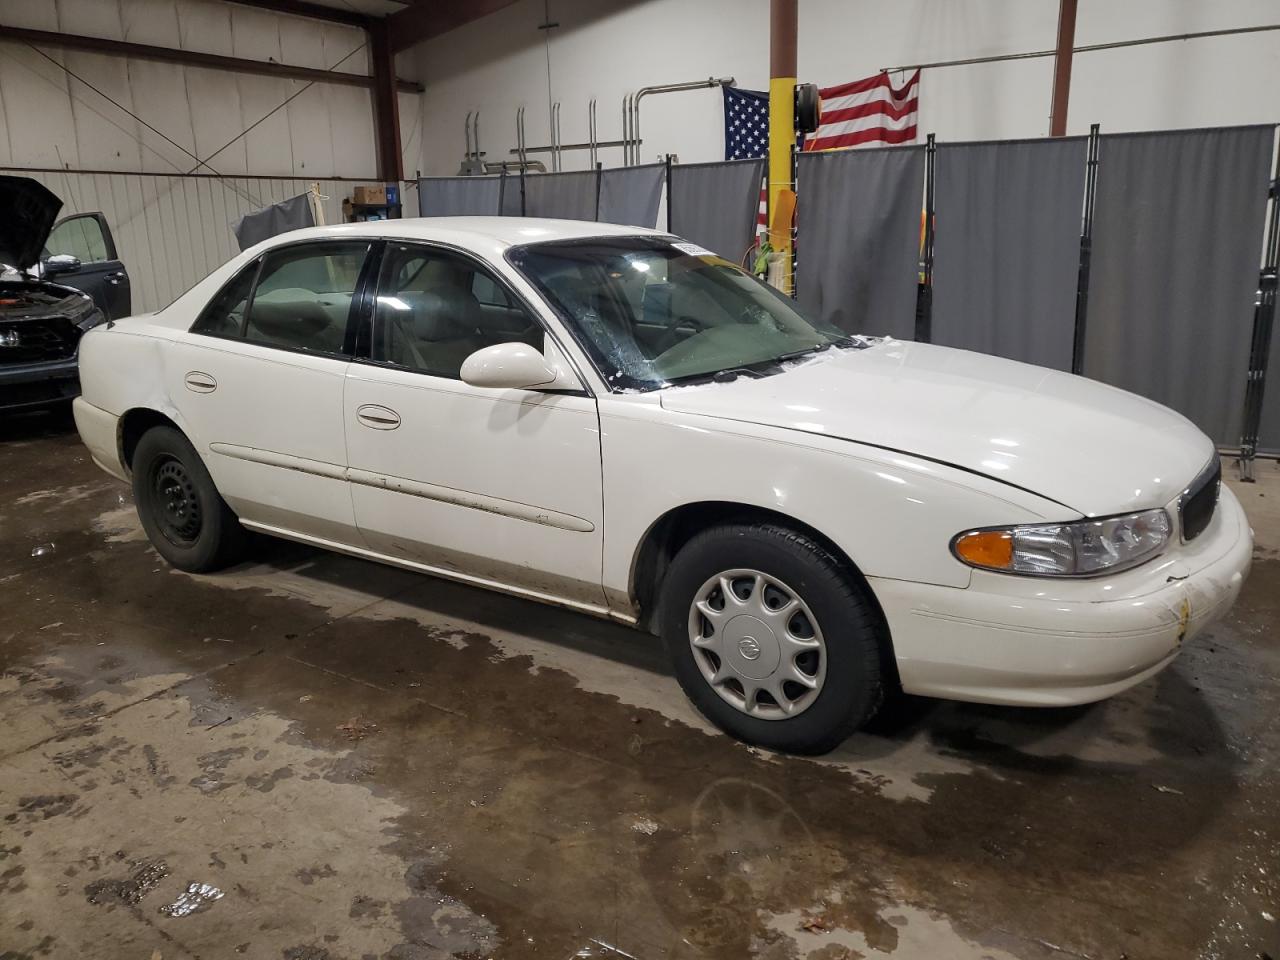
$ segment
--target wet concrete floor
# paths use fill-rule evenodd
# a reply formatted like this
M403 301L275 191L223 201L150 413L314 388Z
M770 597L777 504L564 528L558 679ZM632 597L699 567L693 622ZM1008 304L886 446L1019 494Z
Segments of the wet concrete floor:
M128 490L92 466L64 416L0 420L0 958L492 958L993 958L1280 958L1280 470L1263 464L1260 484L1241 489L1260 539L1255 570L1235 611L1157 678L1106 704L1042 712L899 698L873 726L824 759L795 759L746 748L713 731L687 706L652 638L584 617L290 544L263 542L251 564L200 578L169 570L142 538Z

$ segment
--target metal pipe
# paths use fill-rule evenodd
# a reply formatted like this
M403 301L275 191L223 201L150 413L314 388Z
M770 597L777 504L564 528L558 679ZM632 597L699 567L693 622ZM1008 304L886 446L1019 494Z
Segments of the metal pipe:
M592 150L592 143L588 141L573 143L559 143L555 149L559 149L562 153L566 151ZM596 141L594 145L597 150L605 148L626 148L628 142L620 139L612 140ZM552 152L553 148L550 144L537 146L527 146L523 152L528 155ZM508 152L514 156L518 156L521 151L517 148L512 148ZM56 173L58 168L54 168Z
M562 168L562 158L560 149L561 131L560 119L561 111L561 103L557 100L552 106L552 118L553 170L559 172Z
M465 156L468 161L473 158L471 134L471 125L472 111L467 112L464 122Z
M731 85L736 82L734 77L723 77L704 80L641 87L633 96L631 110L631 138L634 142L633 155L635 162L639 163L640 125L640 100L651 94L660 94Z
M629 123L630 113L629 106L631 94L628 93L623 96L622 107L623 114L622 123L623 165L630 166L630 146Z
M522 168L526 161L526 147L524 123L525 107L522 106L517 109L517 151Z
M475 159L480 160L482 156L480 144L479 121L480 111L476 110L473 120L473 140L475 151Z
M590 163L592 167L596 167L598 163L597 154L597 121L596 112L597 102L594 96L589 102L589 139Z
M1256 26L1187 33L1077 46L1072 48L1074 53L1090 52L1135 46L1212 37L1254 33L1280 30L1280 24ZM1055 56L1057 49L932 62L881 68L881 72L902 72L956 66L972 65Z

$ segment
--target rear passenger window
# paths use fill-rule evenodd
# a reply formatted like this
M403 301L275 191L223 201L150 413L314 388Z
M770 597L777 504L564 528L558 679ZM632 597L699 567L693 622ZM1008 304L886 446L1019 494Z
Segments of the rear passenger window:
M226 337L240 337L243 329L245 311L257 272L260 261L256 260L245 267L232 281L225 285L205 308L192 327L190 332Z
M493 344L520 341L543 350L543 331L540 323L521 306L514 305L499 282L473 262L449 253L414 244L388 243L383 257L378 286L371 359L444 378L459 379L462 364L473 352Z
M266 253L248 309L243 335L247 341L270 346L336 354L343 352L347 323L360 273L368 248L368 242L307 243Z

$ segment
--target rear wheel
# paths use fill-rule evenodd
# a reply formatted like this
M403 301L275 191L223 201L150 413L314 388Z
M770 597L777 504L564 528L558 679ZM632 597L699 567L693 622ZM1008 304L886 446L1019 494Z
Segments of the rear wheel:
M207 572L221 568L241 559L248 539L247 533L220 495L194 448L182 433L170 427L158 426L147 431L139 441L133 459L133 489L140 520L153 546L171 565L189 572Z
M826 548L810 538L775 524L734 524L713 528L692 538L674 558L663 588L662 631L680 684L701 712L727 733L750 743L800 753L823 753L835 747L875 712L883 697L884 679L878 618L864 589Z

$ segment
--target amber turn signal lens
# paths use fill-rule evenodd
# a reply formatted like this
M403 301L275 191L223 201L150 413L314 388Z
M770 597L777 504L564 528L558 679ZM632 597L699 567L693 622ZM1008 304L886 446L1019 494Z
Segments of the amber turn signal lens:
M960 559L975 566L1007 570L1013 568L1014 537L1009 531L978 531L963 535L955 541L954 550Z

